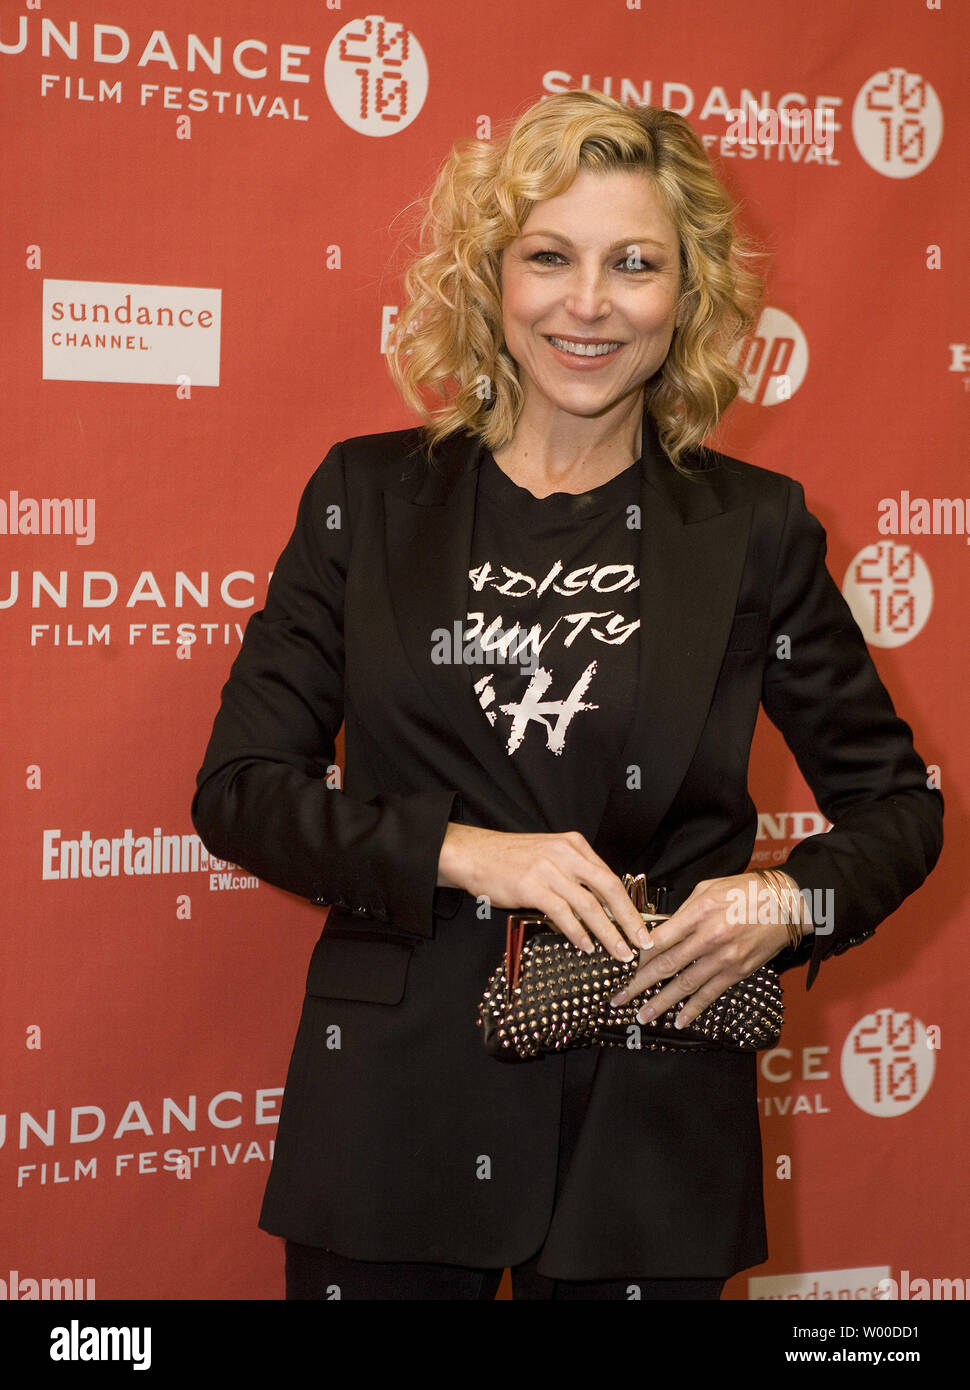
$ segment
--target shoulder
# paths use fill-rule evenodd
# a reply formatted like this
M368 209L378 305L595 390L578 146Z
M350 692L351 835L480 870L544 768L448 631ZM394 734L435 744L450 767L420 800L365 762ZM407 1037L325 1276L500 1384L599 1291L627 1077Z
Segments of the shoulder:
M693 453L688 460L688 467L696 468L697 476L722 495L748 498L767 497L786 500L794 490L798 491L802 486L796 479L779 470L753 464L715 450L706 450L701 453Z
M404 467L410 463L423 461L423 431L418 427L348 437L333 447L341 449L347 471L360 472L375 480L380 479L390 482L397 478Z
M430 479L449 484L475 461L478 442L464 430L445 437L429 450L424 429L418 426L402 429L348 437L333 445L317 472L330 473L339 472L348 491L357 494L390 489L410 497Z
M783 472L747 462L713 449L691 451L682 465L687 472L679 473L676 486L687 496L699 489L704 491L716 507L726 510L744 506L750 507L754 516L771 525L783 525L793 514L806 511L804 488L797 479Z

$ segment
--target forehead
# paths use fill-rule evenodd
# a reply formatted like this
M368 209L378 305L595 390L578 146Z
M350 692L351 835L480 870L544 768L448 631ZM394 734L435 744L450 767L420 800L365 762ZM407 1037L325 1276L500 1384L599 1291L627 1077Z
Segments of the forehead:
M522 226L522 236L559 231L574 241L592 244L611 244L615 238L637 241L652 240L660 244L676 245L678 238L676 226L668 211L652 176L641 170L605 170L581 169L570 186L560 194L534 204Z

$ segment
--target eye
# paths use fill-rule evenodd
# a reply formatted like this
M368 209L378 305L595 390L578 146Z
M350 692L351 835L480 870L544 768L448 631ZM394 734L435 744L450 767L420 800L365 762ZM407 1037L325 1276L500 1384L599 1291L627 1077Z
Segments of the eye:
M654 271L656 266L640 257L639 261L634 261L632 255L622 257L616 264L616 268L635 274ZM557 262L561 262L566 259L560 252L551 250L534 252L528 259L532 262L547 266L552 266Z

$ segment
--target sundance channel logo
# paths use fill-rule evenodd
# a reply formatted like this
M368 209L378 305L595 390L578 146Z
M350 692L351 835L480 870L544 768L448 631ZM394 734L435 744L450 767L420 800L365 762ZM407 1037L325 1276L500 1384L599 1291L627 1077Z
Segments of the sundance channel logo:
M220 385L221 289L208 288L45 279L43 287L43 379L152 384L183 387Z

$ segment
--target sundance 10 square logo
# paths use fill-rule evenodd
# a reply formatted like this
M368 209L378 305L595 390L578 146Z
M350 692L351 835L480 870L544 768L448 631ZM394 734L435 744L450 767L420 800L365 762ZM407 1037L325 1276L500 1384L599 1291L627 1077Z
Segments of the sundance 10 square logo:
M45 279L43 287L43 380L142 383L184 387L219 386L221 314L221 289L208 288Z

